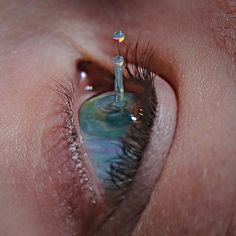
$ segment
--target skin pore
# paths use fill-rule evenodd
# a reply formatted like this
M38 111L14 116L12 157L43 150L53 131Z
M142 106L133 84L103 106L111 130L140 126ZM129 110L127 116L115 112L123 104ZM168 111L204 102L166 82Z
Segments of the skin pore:
M236 235L235 197L236 189L236 149L235 145L236 135L236 70L235 66L236 4L234 0L190 0L114 1L74 1L58 0L38 1L34 0L10 1L2 0L0 4L0 85L0 226L0 235L72 235L73 223L66 224L68 216L65 204L70 198L72 206L77 207L71 216L70 222L79 222L76 229L79 235L89 235L91 225L96 224L98 214L103 208L99 205L94 209L84 209L81 202L85 201L80 191L71 195L71 189L76 186L77 176L72 176L76 183L71 183L70 173L66 173L62 179L54 178L57 168L63 164L63 158L53 159L49 162L47 157L54 154L45 154L44 150L53 145L54 138L60 133L46 134L52 123L61 122L61 117L55 119L50 116L51 109L58 97L56 93L49 89L53 80L64 81L76 76L76 61L84 57L92 58L108 68L113 68L111 59L114 55L114 46L111 42L111 36L114 31L121 29L128 34L128 42L134 42L142 31L141 41L151 42L154 52L154 57L151 69L169 83L176 95L178 114L175 133L165 166L154 188L150 198L138 221L131 231L133 236L152 235ZM73 168L67 163L67 169ZM121 235L118 231L113 235ZM61 156L63 151L58 150Z

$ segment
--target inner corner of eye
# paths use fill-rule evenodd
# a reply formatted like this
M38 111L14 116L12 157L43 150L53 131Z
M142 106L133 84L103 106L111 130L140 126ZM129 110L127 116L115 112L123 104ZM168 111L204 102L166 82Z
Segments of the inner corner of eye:
M90 97L86 97L79 110L79 122L81 133L84 143L85 149L89 157L99 181L108 194L125 189L133 180L139 166L149 139L150 128L147 124L151 123L153 118L145 108L145 104L147 103L146 96L140 96L140 86L130 80L127 81L126 86L123 86L122 80L117 82L117 76L123 75L116 75L116 77L100 66L94 63L90 63L85 66L79 68L80 78L79 86L83 88L86 92L91 91Z

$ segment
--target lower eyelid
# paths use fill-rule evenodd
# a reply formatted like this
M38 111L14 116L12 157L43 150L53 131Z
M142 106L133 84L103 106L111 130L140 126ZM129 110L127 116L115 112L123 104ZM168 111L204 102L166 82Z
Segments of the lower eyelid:
M56 88L52 88L51 92L55 93L55 101L52 102L52 108L45 119L45 127L43 131L41 142L42 142L41 154L47 164L45 171L45 175L48 180L47 185L51 185L49 196L53 193L54 202L58 202L55 205L55 214L59 214L66 227L72 231L79 232L82 236L87 230L87 223L89 222L95 225L97 216L99 215L104 206L101 196L99 186L96 182L96 179L90 171L89 165L85 158L80 167L76 166L78 163L73 160L71 151L69 150L68 135L69 130L66 125L68 120L68 112L65 112L66 104L71 98L72 94L68 94L71 88L71 84L69 81L68 84L63 83L63 86L56 84ZM65 87L67 90L65 96L58 96L58 88L61 93L65 93ZM79 154L81 159L84 152L81 149ZM93 201L97 201L94 205Z

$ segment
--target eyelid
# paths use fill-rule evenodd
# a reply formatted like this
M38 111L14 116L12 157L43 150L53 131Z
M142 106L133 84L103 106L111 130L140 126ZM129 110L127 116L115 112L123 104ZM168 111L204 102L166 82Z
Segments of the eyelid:
M72 121L74 125L77 126L76 122L73 122L77 119L75 116L75 104L74 97L76 94L74 82L69 79L67 81L61 82L54 81L50 87L51 92L54 93L52 104L52 108L45 119L46 124L42 136L42 157L47 161L47 170L52 189L55 193L59 208L57 210L57 214L59 214L66 227L75 232L83 234L87 231L87 222L90 222L96 225L96 218L100 213L104 206L101 196L101 192L94 176L85 157L81 156L83 159L82 167L78 169L75 162L72 158L72 154L69 148L68 138L72 137L71 134L71 129L68 128L67 123ZM82 169L86 170L86 177L88 179L90 186L81 182L81 175L84 174L79 172ZM96 204L93 204L94 195L96 198ZM76 128L76 133L80 130ZM80 156L83 150L80 150ZM79 133L75 135L79 137ZM80 218L82 214L84 218ZM93 230L91 226L91 231Z

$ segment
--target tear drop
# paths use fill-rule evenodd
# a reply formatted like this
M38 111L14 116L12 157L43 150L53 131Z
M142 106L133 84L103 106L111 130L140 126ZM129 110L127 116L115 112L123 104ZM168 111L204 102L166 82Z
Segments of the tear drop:
M122 31L118 31L113 34L113 39L115 42L122 43L125 39L125 35Z

